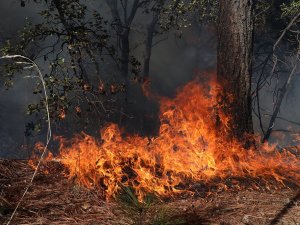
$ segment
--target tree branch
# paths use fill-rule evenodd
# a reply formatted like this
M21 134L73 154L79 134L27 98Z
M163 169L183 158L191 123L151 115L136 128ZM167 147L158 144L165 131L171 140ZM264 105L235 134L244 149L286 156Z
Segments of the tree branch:
M28 184L12 214L7 224L8 225L11 223L18 209L29 189L32 185L34 179L38 171L39 167L45 156L48 148L49 143L51 139L52 132L51 131L51 125L49 109L48 101L48 97L46 89L45 80L44 82L43 76L37 64L33 61L27 57L20 55L7 55L0 57L0 61L2 59L24 60L28 62L21 61L17 61L18 64L22 64L29 65L29 67L24 67L24 69L33 68L38 72L38 76L34 76L33 78L37 77L41 82L42 83L45 100L45 105L47 116L47 120L48 128L46 138L46 143L43 150L37 165L33 174Z

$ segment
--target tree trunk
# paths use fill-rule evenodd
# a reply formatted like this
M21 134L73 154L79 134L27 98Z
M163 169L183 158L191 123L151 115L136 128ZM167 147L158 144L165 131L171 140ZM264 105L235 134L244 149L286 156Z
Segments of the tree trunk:
M220 6L219 12L218 31L218 45L217 68L217 79L220 85L218 117L219 125L228 135L229 139L234 139L243 140L244 134L247 133L253 133L251 97L251 81L253 26L252 15L253 5L252 0L223 0L219 2ZM224 117L229 118L226 125L221 122Z
M129 29L125 31L120 35L121 43L121 47L120 45L121 51L121 73L125 83L126 87L126 89L130 87L128 87L129 83L129 51L130 53L129 44Z
M149 80L150 62L152 51L153 38L154 36L155 31L155 27L158 21L158 13L156 13L153 17L153 18L149 25L148 23L147 30L147 31L145 43L145 55L144 64L143 77L143 81L146 82Z
M297 68L297 63L296 63L289 76L286 81L282 87L279 91L279 95L275 106L274 111L271 117L267 131L262 139L262 143L266 142L269 138L274 127L275 123L275 121L279 113L282 102L285 95L291 84L291 82Z

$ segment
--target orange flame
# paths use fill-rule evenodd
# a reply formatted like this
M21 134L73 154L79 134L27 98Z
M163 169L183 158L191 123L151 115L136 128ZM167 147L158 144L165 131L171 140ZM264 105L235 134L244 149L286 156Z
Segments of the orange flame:
M64 120L66 117L66 113L64 109L63 109L59 110L59 112L58 117L62 120Z
M266 179L274 179L283 184L284 181L293 181L297 183L300 177L300 162L296 156L286 151L280 153L275 150L275 146L264 145L259 148L244 149L243 144L237 141L228 141L225 134L216 128L215 114L216 98L218 89L215 82L211 81L209 85L194 81L183 87L174 99L165 98L161 100L161 107L159 135L150 139L136 135L123 137L119 128L116 124L110 124L101 130L101 142L86 134L79 135L70 141L62 139L59 157L61 161L70 171L69 177L76 177L79 183L88 187L98 186L104 190L107 198L114 197L123 184L134 187L140 199L148 192L155 193L162 196L168 196L185 191L178 186L187 186L192 183L199 182L210 182L217 178L224 179L230 177L252 177ZM223 114L221 122L225 123L229 120Z

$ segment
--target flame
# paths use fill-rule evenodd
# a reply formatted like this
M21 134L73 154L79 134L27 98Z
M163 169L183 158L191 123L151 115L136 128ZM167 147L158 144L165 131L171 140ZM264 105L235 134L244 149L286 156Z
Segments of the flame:
M64 109L60 109L59 112L58 117L62 120L64 120L66 117L66 113Z
M100 94L104 94L105 92L105 86L103 82L101 80L98 86L98 89L100 93Z
M234 140L228 141L225 134L216 127L216 110L218 87L216 82L201 83L196 80L185 86L179 91L174 99L164 98L160 100L160 127L158 136L150 138L134 135L124 137L116 124L110 124L100 130L101 136L100 141L86 134L77 135L73 140L60 139L60 153L58 157L69 170L69 177L75 177L78 183L91 188L97 186L103 189L108 199L114 196L122 186L133 186L141 201L147 192L151 192L161 196L168 196L183 192L189 188L179 188L186 187L193 183L200 182L209 183L216 179L225 179L229 177L249 177L265 179L273 179L282 184L286 181L293 181L299 184L300 172L300 162L295 155L287 151L279 152L272 146L265 144L257 148L244 149L244 144ZM231 119L221 114L221 122L225 124Z

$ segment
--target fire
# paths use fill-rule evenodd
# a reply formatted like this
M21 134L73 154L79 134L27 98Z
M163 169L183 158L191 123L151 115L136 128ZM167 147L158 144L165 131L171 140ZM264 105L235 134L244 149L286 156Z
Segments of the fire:
M62 110L59 110L59 114L58 117L62 120L64 120L66 116L66 113L64 109L60 109Z
M283 184L287 181L299 182L300 174L300 162L295 155L285 151L281 153L275 150L275 146L264 145L257 148L245 149L243 143L234 140L228 141L226 134L218 129L215 124L218 87L215 82L203 83L196 80L186 85L179 91L174 99L164 98L160 100L160 127L158 136L151 139L137 135L128 136L124 137L116 124L110 124L100 130L101 136L98 140L86 134L77 135L74 139L70 140L61 139L59 159L70 171L69 177L76 177L77 182L87 187L99 187L103 189L107 198L114 197L120 188L127 185L133 187L141 200L146 193L150 192L162 196L168 196L186 191L190 184L198 182L207 183L217 179L225 179L229 177L249 177L275 180ZM225 123L229 119L222 115L221 122Z

